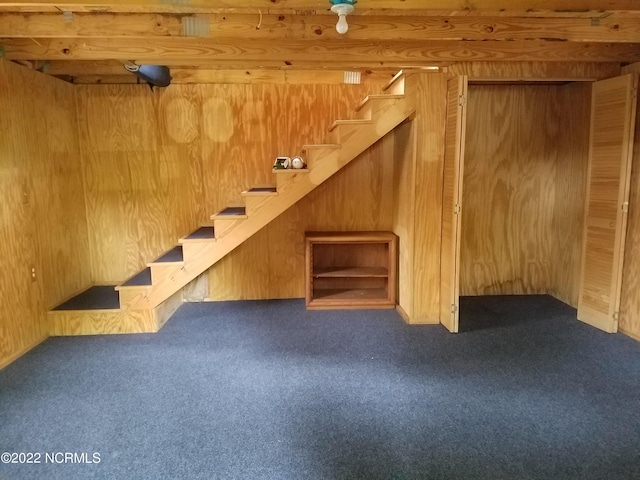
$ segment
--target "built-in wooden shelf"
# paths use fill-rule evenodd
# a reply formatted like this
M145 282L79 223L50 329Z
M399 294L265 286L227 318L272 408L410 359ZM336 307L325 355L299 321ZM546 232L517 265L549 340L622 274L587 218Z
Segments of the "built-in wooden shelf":
M313 271L313 276L317 278L326 277L388 277L388 269L384 267L352 267L348 268L340 267L329 267L327 268L319 268Z
M392 232L306 232L306 301L308 309L355 308L394 308L396 301L396 272L397 238Z

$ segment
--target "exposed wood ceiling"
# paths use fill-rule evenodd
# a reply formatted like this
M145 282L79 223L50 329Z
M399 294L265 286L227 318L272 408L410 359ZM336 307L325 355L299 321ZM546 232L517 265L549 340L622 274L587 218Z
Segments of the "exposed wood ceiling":
M349 32L341 36L334 30L337 16L329 12L329 0L98 0L0 2L0 54L48 73L80 81L126 82L134 80L122 67L123 62L163 64L171 66L175 77L184 81L220 77L220 72L242 71L253 75L257 72L360 69L370 74L406 67L448 66L464 62L555 62L560 69L569 64L600 63L623 64L640 61L640 0L359 0L353 14L348 16ZM197 36L186 36L185 24L196 21L201 28Z

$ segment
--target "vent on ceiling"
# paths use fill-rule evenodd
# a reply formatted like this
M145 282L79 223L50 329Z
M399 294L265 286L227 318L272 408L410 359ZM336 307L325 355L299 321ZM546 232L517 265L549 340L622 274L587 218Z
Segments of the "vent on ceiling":
M186 17L182 17L182 34L185 36L208 36L210 32L210 23L207 18L188 16L184 16Z

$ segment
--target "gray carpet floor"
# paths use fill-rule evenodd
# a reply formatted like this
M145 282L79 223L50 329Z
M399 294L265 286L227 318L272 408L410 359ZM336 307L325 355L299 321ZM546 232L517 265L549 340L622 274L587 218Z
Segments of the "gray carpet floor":
M394 311L306 311L302 300L184 304L158 335L52 338L0 372L0 452L40 453L40 464L0 463L0 480L68 479L366 479L640 479L640 344L623 335L608 335L578 322L573 309L547 296L462 298L460 335L450 335L440 326L406 326ZM77 454L67 460L62 453Z

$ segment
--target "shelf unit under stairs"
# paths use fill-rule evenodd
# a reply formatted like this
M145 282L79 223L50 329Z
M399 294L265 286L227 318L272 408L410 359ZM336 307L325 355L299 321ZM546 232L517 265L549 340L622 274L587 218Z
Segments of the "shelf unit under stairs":
M336 120L329 129L329 143L303 146L302 153L307 165L304 169L292 169L274 170L275 185L254 187L242 193L244 205L228 207L211 216L214 226L204 226L179 240L179 244L150 263L142 270L117 287L93 287L49 312L51 335L66 335L157 332L182 302L182 288L318 186L409 117L415 110L413 95L413 76L399 72L383 90L384 94L368 96L354 108L359 118L351 120ZM92 303L88 298L101 298Z

